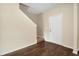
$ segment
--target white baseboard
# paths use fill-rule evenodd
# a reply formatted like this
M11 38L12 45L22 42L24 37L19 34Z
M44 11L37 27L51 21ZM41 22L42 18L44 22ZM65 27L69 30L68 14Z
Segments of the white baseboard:
M75 54L78 54L78 51L77 50L73 50L74 55Z
M25 48L32 45L37 44L35 43L31 44L27 46L23 46L12 50L6 50L6 51L2 49L1 53L2 52L1 54L0 52L0 56L3 55L13 52L20 49Z
M79 48L77 49L73 49L73 53L76 54L78 54Z
M45 41L46 41L57 44L68 48L73 49L73 47L67 45L55 43L56 42L52 42L48 40L47 39L44 35Z
M68 48L73 49L73 53L76 54L78 54L79 48L78 49L74 49L74 48L66 45L55 43L57 42L53 42L51 41L46 39L46 38L45 36L45 41L46 41L57 44Z
M59 44L51 41L49 40L44 36L45 41L46 41L57 44L68 48L72 49L74 48L63 44Z
M68 48L72 49L74 48L66 45L60 44L53 42L46 40L44 41L46 41L57 44Z

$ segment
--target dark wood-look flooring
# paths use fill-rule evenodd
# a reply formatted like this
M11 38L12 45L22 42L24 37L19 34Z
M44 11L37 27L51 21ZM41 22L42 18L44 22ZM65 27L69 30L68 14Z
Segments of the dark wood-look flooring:
M53 43L47 42L40 42L40 43L27 47L16 51L11 53L6 54L3 56L74 56L76 55L72 53L72 49L67 48Z

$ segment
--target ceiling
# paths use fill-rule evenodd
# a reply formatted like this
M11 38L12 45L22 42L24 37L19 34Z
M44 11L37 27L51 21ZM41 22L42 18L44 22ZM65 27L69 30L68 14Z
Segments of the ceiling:
M29 11L35 14L42 13L43 13L51 9L52 8L53 8L57 5L54 3L25 3L23 4L29 6L28 11Z

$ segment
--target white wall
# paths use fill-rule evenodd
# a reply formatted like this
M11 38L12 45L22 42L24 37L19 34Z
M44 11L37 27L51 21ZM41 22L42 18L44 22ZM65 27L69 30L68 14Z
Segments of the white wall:
M77 37L78 37L77 45L78 43L78 49L79 51L79 4L77 4L77 10L78 8L77 13L78 11L77 15L78 19L77 17L77 22L78 26L77 24L78 28L78 30L77 28L78 32L77 31L78 35Z
M42 13L41 13L37 15L38 19L37 17L37 32L42 38L43 36L43 18Z
M49 23L47 22L49 22L48 18L51 16L62 13L63 15L63 45L70 48L73 48L73 34L74 36L73 31L73 24L74 26L73 21L73 4L72 3L70 4L57 4L57 6L51 10L46 13L43 14L43 17L44 21L43 19L44 23L44 35L49 32Z
M2 55L16 50L19 49L32 45L37 43L36 36L36 24L31 21L27 16L24 16L26 15L22 12L21 11L18 6L18 4L12 4L6 3L8 4L0 4L0 55Z

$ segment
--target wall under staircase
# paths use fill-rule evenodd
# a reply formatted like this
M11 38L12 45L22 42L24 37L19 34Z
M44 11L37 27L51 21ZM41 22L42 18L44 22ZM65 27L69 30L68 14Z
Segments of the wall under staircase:
M32 45L37 43L37 41L36 36L37 38L36 31L36 27L37 27L35 23L26 15L19 9L19 4L11 3L7 3L3 4L4 3L0 4L0 55L3 55L7 53L12 52L19 49Z

